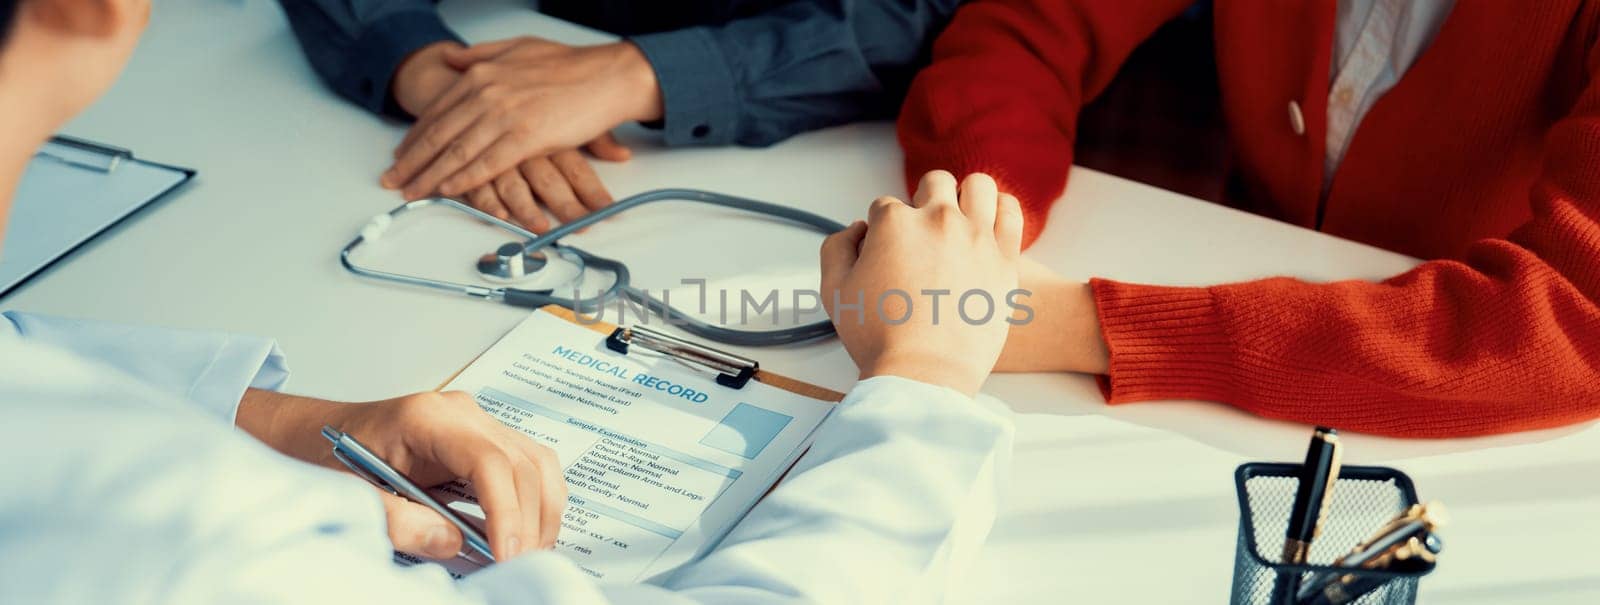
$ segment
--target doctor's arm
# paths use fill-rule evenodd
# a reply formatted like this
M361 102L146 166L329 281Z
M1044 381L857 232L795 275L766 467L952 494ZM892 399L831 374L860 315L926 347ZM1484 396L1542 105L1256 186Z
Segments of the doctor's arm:
M459 478L471 479L484 492L490 544L496 552L519 552L553 544L566 492L554 454L484 414L465 394L427 392L371 403L345 403L277 393L289 377L283 354L272 339L232 334L181 330L7 312L0 316L12 323L20 336L31 342L48 344L113 367L178 400L184 401L236 426L284 454L340 472L346 469L331 456L331 447L319 434L325 424L351 434L408 475L429 485ZM396 549L436 558L452 557L460 549L461 535L442 518L423 507L382 492L391 536Z
M217 332L206 332L58 317L7 310L0 318L9 320L18 334L29 341L51 345L116 368L176 398L194 403L213 415L232 423L238 406L247 389L274 390L281 388L289 376L283 353L273 339Z
M882 291L981 290L999 298L1016 286L1016 265L1022 230L1020 209L1014 197L997 195L991 178L975 174L959 185L947 172L927 174L910 205L887 197L872 203L868 224L857 223L824 243L822 291L841 339L864 377L823 428L812 448L784 483L755 508L714 553L666 581L666 587L728 601L749 601L754 594L817 602L909 602L935 599L972 557L993 523L998 489L1010 458L1011 424L1003 412L971 399L988 374L1003 344L1007 322L939 322L936 317L956 318L956 309L916 305L882 315L867 309L851 310L837 301L879 300ZM894 324L883 319L902 316L908 320Z
M817 602L912 602L936 599L976 553L993 521L1000 481L1007 474L1012 428L1003 411L970 398L982 384L1003 345L1007 323L999 318L976 326L963 321L939 322L935 317L956 318L956 309L916 305L883 313L845 308L839 301L878 300L884 291L982 290L999 299L1016 286L1016 266L1022 231L1022 213L1014 197L997 195L993 179L975 174L958 185L948 172L928 173L910 204L884 197L871 205L868 224L857 223L824 243L822 290L839 335L864 378L823 428L809 453L781 486L766 498L709 557L669 579L667 587L741 602L759 586L764 593ZM893 324L883 318L903 316L908 320Z

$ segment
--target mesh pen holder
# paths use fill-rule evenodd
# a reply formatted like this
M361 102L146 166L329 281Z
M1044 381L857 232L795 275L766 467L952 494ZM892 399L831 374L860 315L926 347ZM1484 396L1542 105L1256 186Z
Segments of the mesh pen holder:
M1298 573L1301 585L1320 573L1354 574L1357 578L1383 580L1383 585L1350 602L1359 605L1408 605L1415 602L1419 578L1428 572L1391 572L1329 566L1418 500L1411 479L1399 471L1386 467L1343 466L1334 486L1320 535L1312 542L1307 565L1280 564L1287 526L1302 466L1296 464L1250 463L1239 466L1235 474L1241 515L1236 549L1231 601L1235 605L1287 605L1296 599L1274 601L1275 587L1280 579Z

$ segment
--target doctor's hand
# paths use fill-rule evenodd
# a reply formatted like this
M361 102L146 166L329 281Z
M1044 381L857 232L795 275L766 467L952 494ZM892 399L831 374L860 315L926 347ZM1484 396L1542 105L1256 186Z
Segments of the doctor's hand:
M486 536L497 560L504 561L528 550L553 548L566 502L567 491L562 467L553 452L520 432L506 426L479 408L470 395L462 392L428 392L363 404L338 403L251 389L239 406L235 424L281 452L302 460L344 472L349 470L332 456L330 443L319 434L324 424L350 434L393 467L422 486L433 486L457 479L470 481L487 518ZM397 550L435 559L453 558L463 548L463 536L442 517L423 506L379 490L386 511L390 538Z
M860 369L861 377L896 375L975 394L989 373L1005 344L1010 313L1004 301L1018 283L1017 271L1023 218L1016 198L998 193L994 180L983 174L969 175L959 186L951 173L936 170L924 176L910 205L888 196L871 203L867 223L858 222L826 239L821 249L822 297L842 342ZM984 319L970 324L957 311L965 296L969 318ZM983 298L989 299L989 316L985 318Z
M462 49L445 47L441 54L448 65L463 72L459 79L436 97L418 116L418 120L396 151L396 161L381 179L387 185L401 188L407 198L414 199L436 191L446 196L461 195L488 184L527 161L584 145L604 159L625 159L625 152L607 133L626 121L648 121L661 117L661 100L653 69L638 48L626 42L578 48L536 38L525 37L481 44Z
M579 149L565 149L544 156L532 157L495 176L491 181L456 196L476 208L499 218L515 222L538 234L551 229L550 214L562 222L569 222L611 204L613 198ZM439 42L415 51L402 62L392 78L391 95L402 110L414 116L422 116L432 104L461 80L464 73L446 60L446 54L465 48L454 42ZM583 146L593 155L603 160L621 162L631 158L631 150L619 143L607 132ZM385 188L398 189L404 184L389 170L379 181ZM407 190L407 200L427 196L432 191ZM403 142L395 151L396 161L408 146ZM414 126L405 140L410 141L418 131Z

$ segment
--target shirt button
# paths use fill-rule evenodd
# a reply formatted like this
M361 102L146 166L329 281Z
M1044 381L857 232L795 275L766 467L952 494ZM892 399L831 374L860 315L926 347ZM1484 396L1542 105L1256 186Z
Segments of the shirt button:
M1305 131L1305 120L1300 105L1297 101L1290 101L1288 104L1288 110L1290 126L1295 135L1304 135Z
M1344 87L1335 92L1335 102L1341 105L1349 105L1352 99L1353 94L1350 88Z

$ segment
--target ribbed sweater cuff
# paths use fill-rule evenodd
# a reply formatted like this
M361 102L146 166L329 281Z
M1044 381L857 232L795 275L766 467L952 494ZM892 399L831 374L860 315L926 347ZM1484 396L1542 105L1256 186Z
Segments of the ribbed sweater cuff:
M1103 336L1109 348L1109 373L1099 380L1103 394L1111 404L1168 399L1187 399L1227 401L1236 389L1236 356L1225 326L1218 314L1212 293L1206 288L1172 287L1130 284L1095 278L1091 283Z
M905 176L909 193L914 191L924 172L937 169L950 171L958 180L973 172L983 172L994 178L1002 191L1016 196L1021 203L1024 216L1023 249L1030 247L1041 233L1053 204L1062 193L1067 174L1071 167L1071 148L1056 148L997 146L993 141L973 140L958 137L947 141L929 142L901 133L900 141L905 153Z

